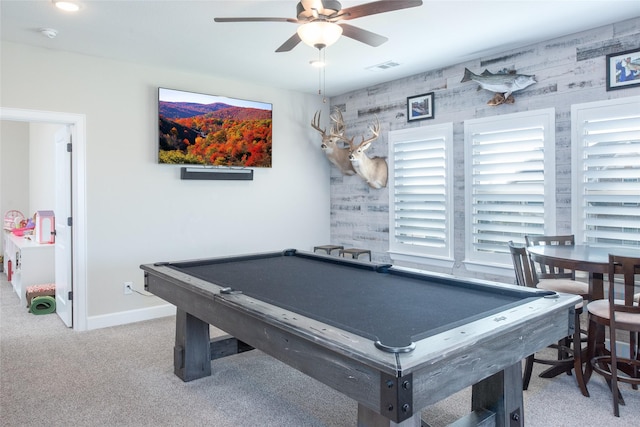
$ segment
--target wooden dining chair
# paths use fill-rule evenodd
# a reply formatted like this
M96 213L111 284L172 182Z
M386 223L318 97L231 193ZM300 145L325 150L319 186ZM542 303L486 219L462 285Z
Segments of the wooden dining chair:
M580 315L583 310L583 303L579 302L575 307L575 333L551 347L558 350L558 359L547 359L537 358L534 354L527 357L523 377L523 390L527 390L532 373L534 363L538 363L552 366L539 375L544 378L554 377L561 373L574 371L577 383L583 395L588 397L589 395L583 376L583 353L581 344L580 321ZM517 285L579 295L588 292L588 284L564 278L556 279L547 278L542 280L538 279L536 271L525 247L516 245L510 240L508 244L513 262ZM572 289L576 292L566 292Z
M586 300L590 300L588 283L581 281L575 279L575 271L535 262L531 260L532 267L535 275L538 281L537 287L546 289L544 284L548 280L552 280L549 286L553 286L556 291L582 296ZM527 247L539 245L575 245L575 240L574 235L542 236L533 236L525 235L525 241ZM566 279L559 282L558 279Z
M526 235L525 239L527 246L538 245L575 245L575 235Z
M585 371L585 380L588 381L594 371L603 376L608 382L612 392L614 415L619 418L619 404L624 405L624 400L617 385L621 382L631 384L636 390L640 382L639 336L640 332L640 306L638 302L638 294L633 295L635 282L640 276L640 258L618 256L609 254L609 284L608 299L596 300L588 304L587 308L589 316L588 339L588 362ZM596 348L596 339L598 326L609 328L610 349ZM629 333L629 352L628 357L619 354L618 334L621 330ZM621 276L623 280L623 284L618 281Z
M571 246L575 245L575 239L574 235L549 235L535 236L525 235L526 247L544 245L567 245ZM549 278L562 278L575 279L575 271L540 263L536 263L536 267L540 279Z

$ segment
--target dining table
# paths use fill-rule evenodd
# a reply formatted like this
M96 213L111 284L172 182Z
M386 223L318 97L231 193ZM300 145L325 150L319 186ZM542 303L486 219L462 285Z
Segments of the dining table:
M579 245L539 245L531 246L527 248L531 258L535 262L554 267L578 271L587 272L589 276L589 292L590 300L605 299L603 279L605 275L609 270L609 254L640 258L640 248L631 247L591 245L581 244Z
M534 245L527 248L530 258L535 262L556 268L587 272L589 276L589 301L605 299L603 276L609 272L609 254L640 258L640 248L632 247L610 246L580 244L578 245ZM605 355L608 351L605 346L605 334L604 327L598 327L596 331L594 355ZM590 353L588 348L583 348L583 362L590 363L585 356ZM586 397L590 396L587 390Z

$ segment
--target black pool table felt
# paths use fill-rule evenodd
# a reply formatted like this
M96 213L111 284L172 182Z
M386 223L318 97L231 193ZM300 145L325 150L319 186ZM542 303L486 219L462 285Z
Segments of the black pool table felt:
M470 321L502 311L522 301L523 297L515 291L501 291L496 289L465 285L463 281L441 279L425 280L410 274L382 272L329 262L320 262L316 259L294 256L280 256L266 258L244 259L212 263L202 262L167 264L172 268L223 287L228 287L243 294L357 334L391 347L408 347L413 342Z

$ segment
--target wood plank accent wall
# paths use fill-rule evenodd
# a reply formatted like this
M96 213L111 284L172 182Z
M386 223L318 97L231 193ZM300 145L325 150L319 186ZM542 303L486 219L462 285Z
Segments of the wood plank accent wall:
M451 271L429 266L407 265L413 267L465 276L473 276L493 280L511 281L511 278L473 274L465 270L463 262L465 241L464 149L463 120L554 107L556 111L556 148L557 234L571 234L571 105L581 103L640 95L639 87L606 92L606 55L640 47L640 17L633 19L487 57L358 90L331 98L331 108L341 108L346 123L348 136L368 134L368 126L377 116L381 124L381 134L370 151L369 156L388 156L388 132L392 130L450 122L454 124L455 265ZM331 243L351 247L371 249L373 261L389 262L389 189L373 190L358 176L343 176L332 166L331 177ZM519 74L534 74L538 83L514 94L515 104L491 107L486 103L494 94L484 90L477 91L477 85L472 82L461 83L465 67L478 74L486 68L493 73L503 69L516 70ZM406 115L406 97L435 91L435 119L408 123Z

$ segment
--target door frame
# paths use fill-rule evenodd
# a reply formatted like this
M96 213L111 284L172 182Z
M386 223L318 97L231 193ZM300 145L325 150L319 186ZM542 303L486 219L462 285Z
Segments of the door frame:
M0 107L0 120L5 120L27 122L40 122L66 125L70 125L73 145L72 168L72 201L73 234L72 241L72 282L73 302L72 306L73 314L73 329L80 331L87 330L87 285L86 208L86 115L82 114L42 111Z

